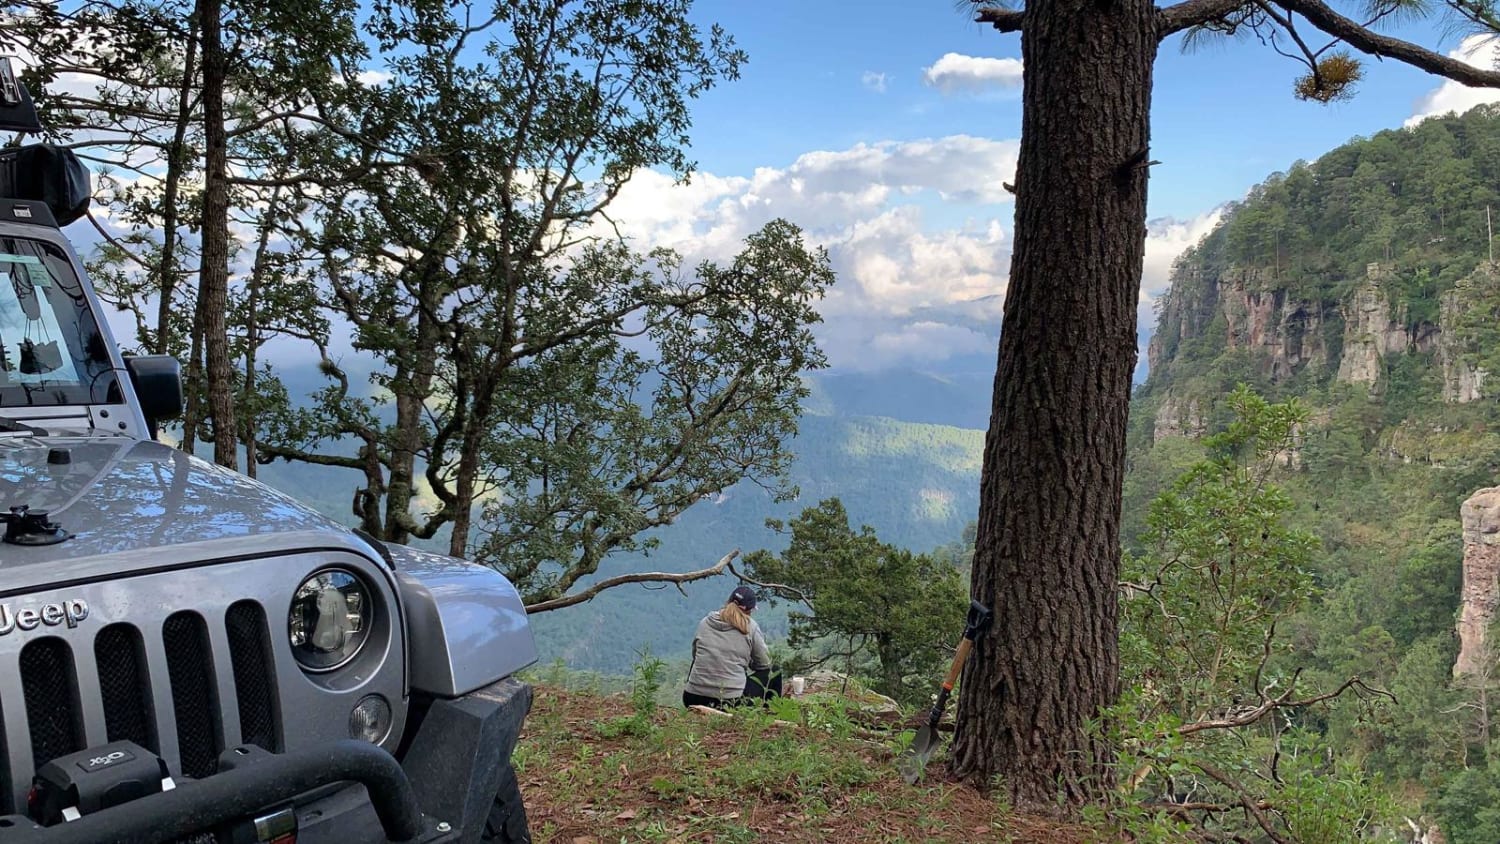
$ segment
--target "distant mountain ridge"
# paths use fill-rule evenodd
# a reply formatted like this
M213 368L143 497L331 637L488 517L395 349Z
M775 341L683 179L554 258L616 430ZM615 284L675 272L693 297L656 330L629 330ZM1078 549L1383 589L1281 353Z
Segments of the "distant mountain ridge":
M1494 396L1498 384L1485 382L1498 363L1494 307L1500 303L1500 264L1491 262L1486 212L1500 207L1500 107L1481 107L1461 116L1441 119L1351 142L1310 164L1300 162L1253 189L1246 201L1231 208L1220 226L1178 260L1148 348L1150 373L1132 411L1138 427L1149 424L1151 438L1200 433L1211 425L1213 399L1241 380L1271 395L1296 395L1326 405L1332 394L1359 389L1389 405L1381 427L1390 428L1440 407L1471 404Z
M906 369L895 369L876 372L824 372L810 379L814 394L809 404L809 412L823 415L852 417L863 416L888 418L899 421L976 429L986 429L990 413L993 373L953 372L928 372Z

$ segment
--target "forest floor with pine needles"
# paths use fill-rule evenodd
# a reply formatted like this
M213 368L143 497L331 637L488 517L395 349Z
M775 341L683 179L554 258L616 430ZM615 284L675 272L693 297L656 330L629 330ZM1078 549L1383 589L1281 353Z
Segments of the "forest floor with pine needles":
M569 844L613 844L617 842L1031 842L1077 844L1115 840L1112 836L1014 813L1001 801L945 778L941 751L917 785L907 785L897 773L897 755L909 732L884 739L855 723L837 706L811 700L780 700L774 710L712 715L656 704L649 695L599 694L540 683L514 758L535 841Z

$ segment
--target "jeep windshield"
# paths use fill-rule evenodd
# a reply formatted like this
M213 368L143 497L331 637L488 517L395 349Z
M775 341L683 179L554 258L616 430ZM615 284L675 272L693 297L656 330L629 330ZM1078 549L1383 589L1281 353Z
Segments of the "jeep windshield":
M118 403L121 395L103 338L82 286L66 254L53 244L22 238L0 237L0 407Z

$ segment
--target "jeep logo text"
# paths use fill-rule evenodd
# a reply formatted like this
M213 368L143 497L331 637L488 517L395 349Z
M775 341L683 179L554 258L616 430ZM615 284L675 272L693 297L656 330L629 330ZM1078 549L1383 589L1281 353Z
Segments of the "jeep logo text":
M55 627L65 624L70 628L74 628L89 615L88 603L81 599L73 599L65 602L44 604L39 607L29 607L14 611L6 604L0 604L0 636L7 635L18 629L22 631L29 631L41 626Z

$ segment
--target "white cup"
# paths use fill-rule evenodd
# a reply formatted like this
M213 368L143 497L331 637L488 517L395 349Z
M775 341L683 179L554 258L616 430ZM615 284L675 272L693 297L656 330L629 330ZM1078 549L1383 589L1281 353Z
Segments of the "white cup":
M790 683L791 694L798 697L804 693L805 685L805 677L801 676L792 676Z

